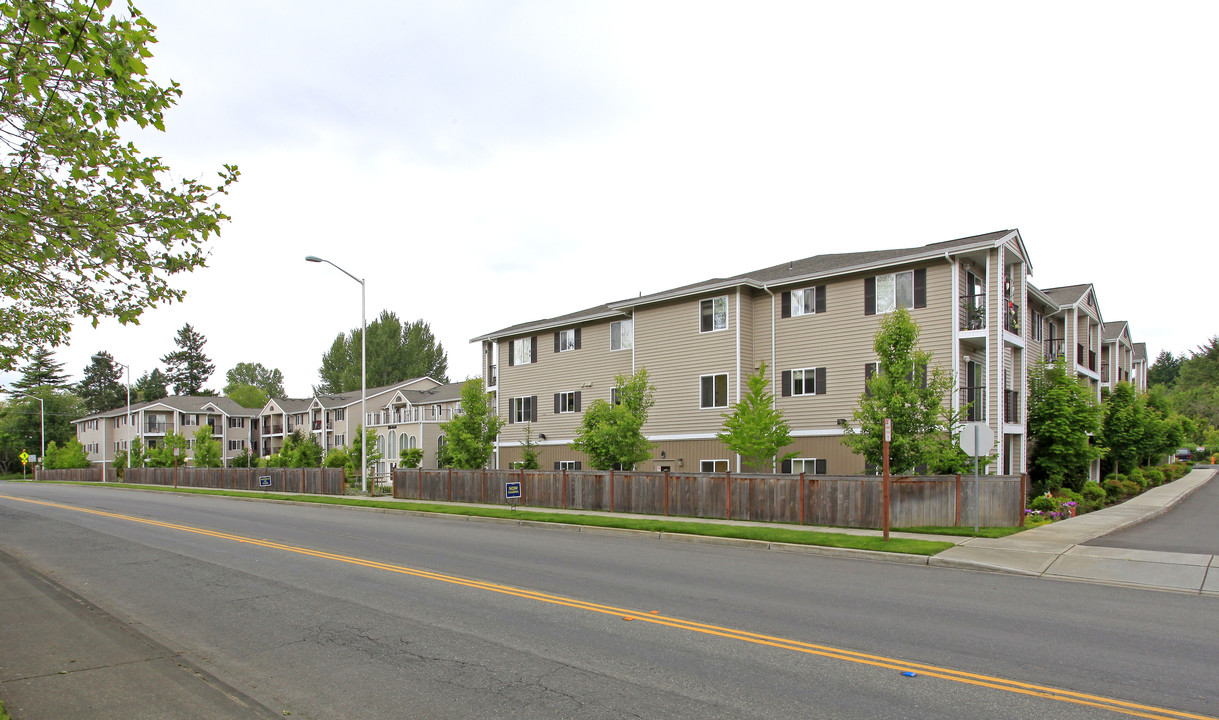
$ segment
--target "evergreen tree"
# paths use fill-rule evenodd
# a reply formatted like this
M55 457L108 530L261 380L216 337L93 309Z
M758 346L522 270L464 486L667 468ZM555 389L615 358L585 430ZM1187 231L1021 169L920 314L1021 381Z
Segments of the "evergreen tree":
M95 413L113 409L126 404L127 388L122 382L123 374L121 367L115 363L113 358L107 351L101 351L92 357L90 364L85 368L82 380L78 386L77 394L83 399L87 413Z
M1175 383L1185 356L1175 356L1169 350L1162 350L1148 370L1148 385L1162 385L1171 387Z
M144 373L137 381L133 388L133 395L137 397L139 401L148 402L168 397L167 387L169 383L168 377L159 369Z
M525 431L525 436L521 446L521 459L517 467L520 469L533 470L540 470L538 444L535 440L532 432L531 425L526 424Z
M774 395L767 390L770 381L765 376L766 366L763 362L757 373L747 378L748 391L740 402L733 405L731 412L723 415L725 419L723 429L717 436L730 450L741 455L747 470L760 472L774 469L774 463L795 457L796 453L790 453L778 458L778 451L791 443L790 429L783 417L783 412L774 408Z
M13 391L28 393L39 388L48 388L58 390L68 390L71 384L63 370L63 363L55 360L53 356L53 352L45 348L37 348L32 353L30 361L22 370L22 377L13 384Z
M427 376L443 383L447 382L447 355L432 333L428 324L421 320L404 325L394 313L384 310L379 317L368 325L366 356L366 385L372 387L389 385L412 378ZM323 356L319 374L320 383L313 388L316 394L331 394L359 390L361 382L361 330L357 328L348 334L340 333Z
M495 440L504 422L491 407L482 378L473 378L462 383L461 398L462 412L449 421L440 425L446 436L451 467L470 469L481 468L485 466L493 454Z
M179 349L161 358L167 369L167 376L173 387L175 395L198 395L203 393L203 386L216 368L202 351L207 339L187 323L178 332L175 342Z

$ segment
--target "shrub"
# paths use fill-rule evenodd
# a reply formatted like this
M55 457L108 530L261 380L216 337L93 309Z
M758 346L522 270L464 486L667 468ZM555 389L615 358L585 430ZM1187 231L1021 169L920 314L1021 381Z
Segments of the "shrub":
M1125 492L1121 482L1115 478L1111 477L1104 480L1101 486L1104 491L1109 502L1114 502L1121 499L1124 496Z
M1148 467L1143 469L1143 474L1147 481L1147 487L1154 487L1160 485L1164 480L1164 475L1161 469L1157 467Z
M1056 505L1053 498L1047 495L1039 495L1031 500L1028 505L1028 509L1036 511L1047 512L1054 510Z
M1145 489L1149 486L1142 470L1138 468L1134 468L1127 476L1128 481L1136 483L1141 490Z
M1133 496L1139 494L1143 488L1136 482L1132 480L1124 480L1120 482L1126 496Z
M1091 482L1086 482L1082 489L1082 495L1083 499L1082 506L1088 511L1102 508L1106 500L1106 491L1100 484Z

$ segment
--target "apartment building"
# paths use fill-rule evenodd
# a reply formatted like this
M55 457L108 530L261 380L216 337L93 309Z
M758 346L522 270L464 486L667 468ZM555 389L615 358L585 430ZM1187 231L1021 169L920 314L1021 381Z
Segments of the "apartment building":
M1146 343L1133 343L1133 356L1131 368L1131 381L1134 386L1142 392L1146 392L1148 385L1148 375L1149 365L1147 353Z
M227 397L171 396L154 401L132 403L129 415L127 405L108 411L91 414L73 421L76 427L78 440L84 447L91 461L104 466L111 464L117 451L129 451L131 442L138 438L145 449L154 449L162 443L167 433L174 432L186 436L188 442L187 459L193 457L194 435L202 425L210 427L212 437L221 443L221 458L226 466L230 459L244 453L246 449L256 450L259 442L257 417L258 411L242 407Z
M1101 380L1102 388L1111 390L1119 382L1131 382L1134 362L1134 350L1128 322L1124 321L1102 322L1101 333L1102 337L1101 360Z
M580 468L585 459L570 448L584 408L595 399L610 400L615 376L647 367L657 400L643 431L656 446L646 470L740 471L740 461L715 436L722 428L724 413L745 394L745 379L764 363L777 402L791 428L796 459L784 466L792 472L848 474L864 471L864 461L841 442L868 377L878 369L872 341L884 315L900 306L908 309L921 328L921 347L957 381L947 405L969 408L970 419L988 423L996 434L1001 472L1022 472L1026 464L1025 404L1028 360L1024 328L1032 266L1018 230L1006 230L919 247L822 255L504 328L471 340L481 344L484 377L506 424L497 447L496 465L503 468L518 459L527 426L540 446L543 467Z

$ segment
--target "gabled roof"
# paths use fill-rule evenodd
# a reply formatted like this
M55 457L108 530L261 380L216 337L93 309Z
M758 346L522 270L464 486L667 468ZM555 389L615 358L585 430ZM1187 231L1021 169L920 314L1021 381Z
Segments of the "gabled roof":
M717 278L643 296L610 303L552 318L527 322L474 338L470 342L503 338L612 317L620 317L634 307L741 286L758 288L812 281L847 274L918 262L970 251L997 247L1009 241L1015 242L1023 258L1028 256L1017 230L1003 230L995 232L911 248L818 255L725 278Z
M1054 302L1060 306L1074 305L1080 302L1092 287L1092 284L1082 284L1080 285L1064 286L1045 289L1042 292L1046 295Z
M270 398L258 414L261 415L270 412L273 405L283 414L298 414L307 411L312 401L311 398L298 399L288 398Z
M327 395L317 395L316 398L324 409L344 408L359 404L361 400L361 394L358 389L353 391ZM365 393L366 398L371 398L384 393L396 390L400 390L424 381L439 384L436 380L427 376L421 376L385 386L366 388Z
M1133 360L1136 362L1147 362L1147 351L1145 342L1133 343Z
M460 400L461 396L461 388L464 383L450 383L426 390L406 390L401 393L410 404L415 406Z
M253 417L258 414L258 410L243 407L228 397L190 396L168 396L157 400L132 403L131 412L162 409L166 411L193 413L216 412L235 417ZM128 413L126 404L116 408L88 415L73 421L73 423L92 419L118 417Z
M1027 283L1028 292L1031 297L1055 310L1059 309L1057 303L1045 292L1030 283Z
M1117 341L1128 328L1128 321L1115 321L1111 322L1104 322L1102 325L1102 341L1106 342Z

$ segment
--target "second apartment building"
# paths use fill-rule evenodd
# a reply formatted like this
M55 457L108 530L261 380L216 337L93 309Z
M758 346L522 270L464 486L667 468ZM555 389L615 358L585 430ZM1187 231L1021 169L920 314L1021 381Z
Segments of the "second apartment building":
M500 437L496 466L507 467L518 458L527 426L539 442L544 468L580 468L586 459L570 449L584 408L596 398L610 401L615 376L646 367L657 392L645 433L656 445L652 459L639 469L682 471L740 471L740 461L714 436L722 429L724 413L745 394L745 379L765 363L777 404L791 428L796 459L783 468L792 472L850 474L864 471L864 462L841 442L868 377L878 369L872 341L884 315L899 307L907 308L921 329L920 345L957 381L948 405L969 408L969 419L988 423L998 439L998 469L1005 473L1021 473L1026 465L1025 406L1028 364L1026 341L1030 262L1018 230L1007 230L914 248L822 255L721 279L715 279L556 317L519 324L480 336L486 382L506 423Z

